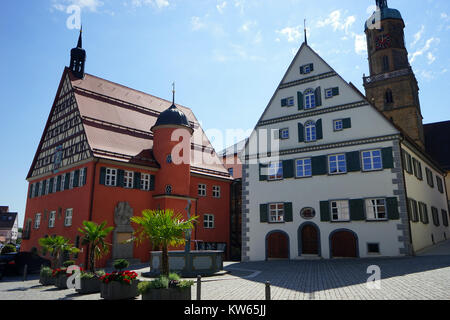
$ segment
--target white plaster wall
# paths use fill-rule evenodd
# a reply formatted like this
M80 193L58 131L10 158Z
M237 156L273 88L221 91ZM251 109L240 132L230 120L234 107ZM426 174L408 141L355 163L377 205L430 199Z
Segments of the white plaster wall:
M402 149L406 150L410 155L418 160L422 165L423 177L422 181L416 178L414 174L410 174L404 171L406 186L407 197L427 204L429 220L429 224L424 224L420 221L415 223L410 222L414 250L417 251L430 246L433 245L431 236L433 233L435 243L437 243L445 240L444 232L447 238L450 238L450 228L443 225L441 210L443 209L448 212L447 198L444 189L444 193L439 193L436 182L436 175L439 175L444 182L444 177L418 156L416 152L409 148L404 144L402 144ZM440 227L436 227L433 223L431 205L437 208L439 212ZM427 167L433 172L434 182L434 188L428 186L425 169Z
M397 240L401 233L397 227L401 220L392 220L385 222L356 222L342 223L320 222L320 201L336 199L359 199L369 197L392 197L395 186L391 182L396 176L388 170L366 173L359 172L336 176L318 176L302 179L286 179L274 182L259 181L259 165L249 165L249 218L250 240L248 246L250 247L249 256L252 261L264 260L266 255L265 240L266 236L270 231L277 230L285 231L289 235L290 247L290 259L298 258L298 238L297 234L299 226L306 221L310 221L319 226L322 257L329 258L330 253L329 242L329 235L334 230L343 228L352 230L358 235L359 253L361 257L367 257L367 242L380 243L381 256L399 256L399 249L404 245ZM271 202L292 202L294 221L289 223L276 224L260 223L259 204ZM393 146L393 141L326 150L303 154L283 156L281 160L348 152L367 149L388 147ZM313 207L316 211L316 216L313 220L306 220L300 217L300 210L305 207Z

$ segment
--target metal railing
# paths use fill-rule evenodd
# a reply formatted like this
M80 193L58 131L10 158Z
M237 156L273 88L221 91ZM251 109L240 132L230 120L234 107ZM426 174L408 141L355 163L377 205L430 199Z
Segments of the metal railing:
M407 68L395 71L368 77L363 77L364 85L370 84L376 82L386 80L393 78L402 76L407 75L412 73L412 69L413 68L409 67Z

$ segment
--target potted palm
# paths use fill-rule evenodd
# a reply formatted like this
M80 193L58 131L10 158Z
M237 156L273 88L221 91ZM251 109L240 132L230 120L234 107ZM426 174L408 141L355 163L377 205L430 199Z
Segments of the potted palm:
M142 296L142 300L191 300L191 288L194 283L192 280L181 280L178 274L174 273L170 273L168 277L162 275L158 278L152 281L139 282L138 287L139 292Z
M101 285L100 289L101 297L106 300L123 300L132 299L136 298L139 294L138 289L139 280L137 280L137 273L133 271L114 271L111 273L107 273L101 277L100 276ZM124 259L115 260L114 267L117 270L121 270L127 267L129 263L128 262L124 263Z
M105 275L105 272L96 272L96 261L109 252L109 244L105 242L106 238L113 229L113 227L106 227L106 222L101 223L100 225L91 221L83 221L83 227L77 230L83 235L82 244L87 246L88 256L88 267L86 272L81 272L80 281L80 287L75 290L81 294L89 294L99 292L101 284L100 277Z
M145 240L150 240L153 246L162 247L162 275L168 277L170 272L169 265L168 246L177 246L185 244L185 232L189 231L194 228L193 223L197 220L197 216L190 217L188 220L183 220L182 214L176 214L172 209L167 209L165 210L144 210L141 217L135 216L130 218L131 222L135 223L138 227L137 231L135 231L133 240L139 243Z

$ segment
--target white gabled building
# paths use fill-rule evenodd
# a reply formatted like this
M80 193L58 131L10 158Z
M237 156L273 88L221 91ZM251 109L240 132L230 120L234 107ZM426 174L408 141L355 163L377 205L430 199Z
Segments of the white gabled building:
M448 226L448 210L443 172L420 148L381 112L369 103L353 85L348 83L315 52L305 42L295 57L252 133L243 154L242 261L255 261L277 258L297 259L316 255L323 258L344 257L395 256L408 255L445 239L450 233Z

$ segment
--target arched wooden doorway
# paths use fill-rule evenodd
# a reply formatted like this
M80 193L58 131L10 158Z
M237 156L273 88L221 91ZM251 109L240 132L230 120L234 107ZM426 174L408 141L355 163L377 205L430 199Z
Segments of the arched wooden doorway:
M358 257L358 248L357 237L355 233L349 230L337 230L330 235L330 245L331 257L337 257L354 258Z
M318 255L320 254L319 245L319 233L317 227L311 224L308 224L301 227L301 231L300 235L301 239L301 250L300 254L305 254Z
M266 245L267 259L289 259L289 239L287 234L283 232L279 231L275 231L268 234L266 238Z

